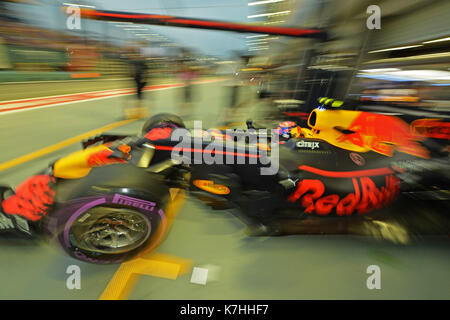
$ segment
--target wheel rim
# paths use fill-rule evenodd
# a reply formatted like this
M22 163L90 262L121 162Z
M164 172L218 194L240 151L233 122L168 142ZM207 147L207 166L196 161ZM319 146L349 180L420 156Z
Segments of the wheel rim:
M142 213L131 209L123 208L103 207L99 206L91 209L75 220L71 228L70 236L72 244L81 249L93 252L107 254L117 254L131 251L137 248L146 242L151 232L151 227L150 223Z

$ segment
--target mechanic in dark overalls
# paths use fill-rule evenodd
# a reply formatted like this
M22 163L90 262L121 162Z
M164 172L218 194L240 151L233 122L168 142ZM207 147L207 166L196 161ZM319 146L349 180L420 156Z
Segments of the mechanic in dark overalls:
M183 85L182 102L180 105L180 109L179 114L185 118L191 118L193 111L193 81L195 77L195 73L190 61L188 58L183 58L179 63L178 78L182 81Z
M147 70L147 66L144 59L140 57L134 61L134 79L136 84L137 96L137 97L140 102L142 99L142 90L145 86L146 84Z
M132 66L132 76L135 84L137 101L136 107L132 108L125 108L125 114L126 118L141 118L147 116L147 111L143 105L143 90L147 83L147 77L148 69L146 61L144 57L138 54L133 57L131 62Z

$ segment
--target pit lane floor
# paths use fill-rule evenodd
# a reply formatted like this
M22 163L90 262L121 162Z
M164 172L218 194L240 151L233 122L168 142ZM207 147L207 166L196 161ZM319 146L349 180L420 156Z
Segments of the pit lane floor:
M213 211L194 199L186 197L167 237L157 251L166 260L175 259L185 270L171 277L169 269L140 276L133 287L128 283L128 292L121 298L138 299L450 299L450 255L448 238L429 237L406 246L401 246L357 236L297 236L249 238L243 232L244 225L228 211ZM50 245L2 238L0 242L0 299L97 299L104 295L121 266L115 265L93 265L72 259ZM88 101L59 106L54 108L38 109L0 115L0 135L3 151L0 155L0 164L67 139L121 120L123 106L134 102L131 97L120 96L103 100ZM220 82L196 86L197 100L189 118L203 120L204 127L222 123L221 109L225 104L225 90ZM25 163L14 166L0 172L0 183L15 186L24 179L46 167L48 163L68 153L79 149L79 144L73 144ZM177 112L182 88L146 93L151 112ZM381 290L369 290L365 284L369 275L365 271L372 264L381 268ZM68 290L66 268L71 265L78 265L81 269L81 289ZM190 283L194 267L208 268L215 279L209 279L205 285ZM139 131L144 120L137 120L115 128L109 132L133 134ZM245 121L255 110L248 109L240 117ZM144 256L144 260L151 260L153 256Z

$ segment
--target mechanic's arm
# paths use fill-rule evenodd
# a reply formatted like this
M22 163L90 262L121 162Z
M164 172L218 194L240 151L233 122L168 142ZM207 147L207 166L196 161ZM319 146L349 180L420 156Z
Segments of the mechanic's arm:
M18 215L31 221L37 221L47 214L54 202L55 194L55 184L58 179L76 179L84 177L89 174L92 168L117 163L127 163L131 158L131 153L132 149L150 141L167 138L171 134L164 131L166 129L154 129L151 133L141 137L130 137L120 140L103 144L99 146L94 146L72 153L57 160L45 173L32 176L25 180L16 188L15 193L9 188L0 188L0 231L5 230L4 225L8 226L8 229L18 230ZM4 221L10 221L10 223L4 223Z
M125 139L123 140L88 148L68 155L56 161L49 169L46 173L32 176L28 178L16 187L15 192L8 188L0 188L0 231L23 231L17 226L24 225L19 223L18 216L25 218L30 221L37 221L47 214L54 202L55 194L55 184L57 178L66 179L72 179L81 178L85 176L90 172L91 168L116 163L126 163L130 158L131 147L125 142L132 142L134 139Z
M97 167L117 163L126 163L131 158L130 154L131 148L128 144L123 143L119 141L119 142L104 144L75 152L56 161L53 165L52 175L57 178L70 179L75 179L84 177L90 172L92 167Z

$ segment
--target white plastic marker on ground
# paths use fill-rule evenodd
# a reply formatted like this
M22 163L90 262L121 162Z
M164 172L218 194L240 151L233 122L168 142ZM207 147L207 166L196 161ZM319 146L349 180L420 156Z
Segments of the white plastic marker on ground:
M218 281L219 277L220 267L213 265L208 264L208 265L199 266L193 268L193 271L191 276L190 283L197 284L205 285L209 282Z
M204 268L194 267L191 278L190 282L196 284L206 285L208 276L208 269Z

